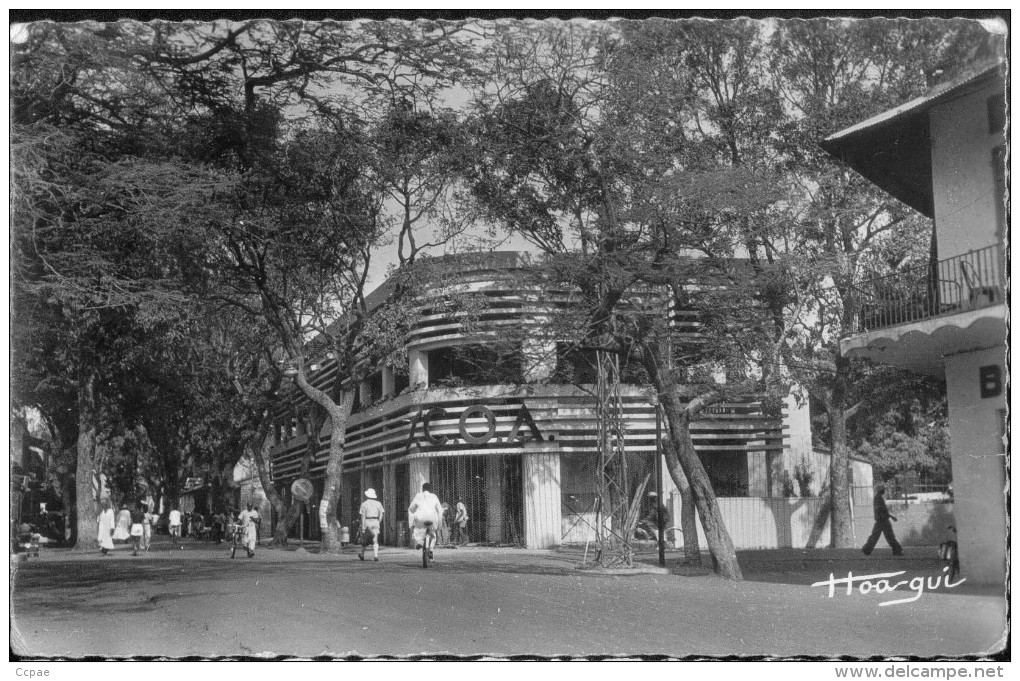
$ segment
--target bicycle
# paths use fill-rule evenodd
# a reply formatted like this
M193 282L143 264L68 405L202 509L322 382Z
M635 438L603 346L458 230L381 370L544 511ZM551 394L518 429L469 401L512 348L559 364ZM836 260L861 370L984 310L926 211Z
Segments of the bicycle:
M428 568L433 559L433 548L436 542L436 535L434 523L430 521L425 521L425 534L422 545L422 562L423 568Z
M228 532L231 538L231 547L230 556L232 560L235 556L238 546L243 545L243 527L239 524L230 524L228 527Z

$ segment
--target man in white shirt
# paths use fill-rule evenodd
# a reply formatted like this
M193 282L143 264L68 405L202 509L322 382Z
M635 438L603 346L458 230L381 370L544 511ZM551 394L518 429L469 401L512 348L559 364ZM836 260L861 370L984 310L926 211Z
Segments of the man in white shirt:
M181 533L182 517L180 511L174 507L169 513L169 529L171 541L171 547L178 543L183 549L183 544L181 544Z
M365 501L361 504L359 512L361 533L360 542L359 559L364 561L364 554L366 546L371 543L373 547L373 559L378 562L378 545L381 520L384 514L384 507L377 499L376 491L372 488L365 490Z
M426 525L431 524L437 531L443 511L439 498L431 492L431 485L427 482L422 484L422 491L417 494L408 508L409 522L417 548L421 548L424 538Z

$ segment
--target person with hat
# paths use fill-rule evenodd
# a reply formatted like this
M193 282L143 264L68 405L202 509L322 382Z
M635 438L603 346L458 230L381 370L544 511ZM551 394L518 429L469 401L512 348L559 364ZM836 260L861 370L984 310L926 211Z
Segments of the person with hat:
M378 540L381 522L384 512L383 505L378 501L376 493L372 487L364 492L365 499L360 507L360 543L361 547L358 554L359 560L364 560L365 549L371 541L373 548L373 559L378 562Z
M895 536L890 520L897 521L896 517L889 512L884 498L885 490L885 485L880 483L876 487L873 503L874 518L875 522L871 534L861 551L866 555L870 555L875 547L880 536L884 534L886 540L892 549L893 555L898 556L902 555L902 548Z

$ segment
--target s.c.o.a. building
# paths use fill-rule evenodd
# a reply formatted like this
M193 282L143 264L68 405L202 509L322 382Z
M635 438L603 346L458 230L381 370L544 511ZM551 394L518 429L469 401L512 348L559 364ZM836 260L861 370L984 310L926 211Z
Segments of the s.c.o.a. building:
M347 425L339 522L348 527L357 517L364 490L374 487L385 507L383 542L396 545L403 535L410 501L426 480L451 508L461 500L467 507L469 540L541 548L593 538L598 455L594 368L583 356L537 330L574 298L568 290L553 291L528 283L529 257L523 253L497 252L445 257L434 293L439 300L454 287L476 294L469 324L439 305L418 317L406 339L407 370L380 367L358 386L354 409ZM720 497L759 498L783 497L795 466L813 461L806 408L789 399L782 418L766 418L755 401L717 405L693 426L693 439ZM634 481L654 472L656 418L646 385L631 381L625 370L619 391L628 473ZM284 497L301 471L301 459L308 449L308 404L295 389L289 411L278 415L270 474ZM298 530L313 539L317 537L317 500L321 495L328 453L328 422L308 472L316 491L309 514ZM311 377L320 387L338 378L328 359ZM666 475L664 501L677 520L680 500ZM781 530L772 543L790 543ZM655 506L650 495L643 504L649 514ZM807 529L813 520L806 516L799 521ZM817 470L818 484L827 471Z

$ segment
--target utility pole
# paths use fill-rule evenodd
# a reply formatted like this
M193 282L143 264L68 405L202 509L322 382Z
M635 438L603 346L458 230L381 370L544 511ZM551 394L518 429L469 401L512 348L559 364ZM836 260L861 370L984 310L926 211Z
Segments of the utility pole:
M656 423L655 473L656 479L656 510L659 563L660 567L665 565L664 520L662 512L663 508L662 469L661 430L661 406L657 401L655 405Z

